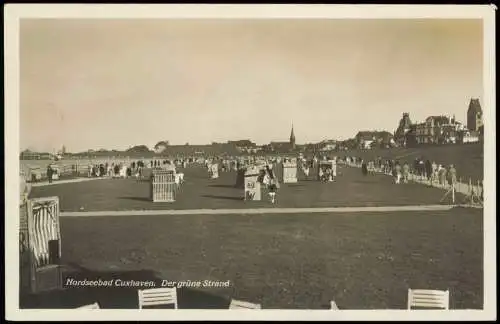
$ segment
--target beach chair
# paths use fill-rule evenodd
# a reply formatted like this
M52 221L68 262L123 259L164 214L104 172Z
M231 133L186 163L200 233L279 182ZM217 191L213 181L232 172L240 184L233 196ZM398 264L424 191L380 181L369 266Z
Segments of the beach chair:
M229 306L229 309L261 309L261 305L243 301L232 299Z
M100 309L100 307L98 303L96 302L94 303L78 307L76 308L79 309Z
M339 309L335 301L331 300L330 303L330 309L333 310L339 310Z
M156 288L140 290L138 292L138 301L139 309L143 309L145 307L161 305L174 305L174 309L178 309L177 296L177 291L175 287L173 288Z
M425 308L442 309L449 310L449 290L444 291L440 290L432 290L412 289L408 289L408 310L412 310L412 307Z

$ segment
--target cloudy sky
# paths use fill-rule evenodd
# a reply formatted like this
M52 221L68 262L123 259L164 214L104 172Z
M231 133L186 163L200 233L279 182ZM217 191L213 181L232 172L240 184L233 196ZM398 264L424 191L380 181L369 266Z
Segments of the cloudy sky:
M482 99L482 20L321 20L317 19L285 20L208 20L68 19L22 20L20 26L20 137L22 149L51 150L65 145L71 152L92 149L122 149L141 144L151 146L160 140L168 140L173 144L199 144L249 138L260 144L288 140L292 121L298 143L314 142L328 138L343 139L354 136L357 131L374 129L394 131L403 112L409 112L412 121L420 121L429 115L456 115L457 119L465 121L467 105L471 97Z

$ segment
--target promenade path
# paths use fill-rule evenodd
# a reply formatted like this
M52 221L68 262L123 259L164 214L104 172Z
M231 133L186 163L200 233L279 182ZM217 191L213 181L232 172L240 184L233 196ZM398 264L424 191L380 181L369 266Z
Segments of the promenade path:
M31 187L35 187L50 186L59 184L72 183L84 182L94 180L109 179L106 177L97 177L93 178L81 178L62 180L54 180L51 184L47 181L39 182L35 183L31 183Z
M334 207L302 208L261 208L239 209L199 209L177 210L135 210L113 211L93 211L71 212L61 212L59 216L64 217L97 216L155 216L162 215L166 216L181 215L193 215L214 214L218 215L225 214L260 214L264 215L275 214L284 214L307 213L311 214L318 213L348 213L371 212L415 211L443 211L452 209L455 205L416 205L412 206L395 206L351 207Z

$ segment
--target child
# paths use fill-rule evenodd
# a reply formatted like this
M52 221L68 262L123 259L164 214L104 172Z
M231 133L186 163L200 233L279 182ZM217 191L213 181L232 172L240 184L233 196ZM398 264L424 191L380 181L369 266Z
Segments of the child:
M306 164L303 168L304 173L306 177L309 177L309 170L310 170L308 166Z
M272 205L273 204L275 203L276 194L277 190L276 182L274 178L275 177L272 177L269 182L270 183L268 187L269 189L269 194Z

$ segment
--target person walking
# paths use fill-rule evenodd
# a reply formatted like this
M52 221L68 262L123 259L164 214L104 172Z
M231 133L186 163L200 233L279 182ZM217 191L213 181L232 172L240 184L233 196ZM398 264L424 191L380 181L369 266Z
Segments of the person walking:
M269 185L268 186L270 199L272 204L275 204L276 200L277 187L275 178L272 176L272 172L270 175Z
M394 167L393 174L395 179L395 183L398 184L400 184L401 174L401 166L397 160Z
M427 159L425 163L425 168L427 180L429 180L430 182L432 175L432 165L429 159Z
M446 176L447 172L446 168L440 165L439 165L438 169L439 181L440 184L443 188L446 187Z
M107 170L105 168L103 164L100 164L99 168L100 172L100 177L104 177L104 174L105 176Z
M405 162L402 169L403 177L403 183L408 183L409 177L409 169L410 171L409 164L406 162Z
M448 173L449 181L449 185L451 186L455 186L457 178L457 171L454 166L455 165L451 164L447 173Z
M361 166L361 170L363 175L366 176L368 173L368 169L366 161L363 160Z
M433 161L431 167L431 186L434 182L438 182L438 166L435 161Z
M53 170L51 165L49 164L47 167L47 172L48 182L51 183L52 183Z
M425 176L425 163L423 158L421 158L420 160L419 158L419 163L418 167L419 171L419 176L422 178L426 177Z

